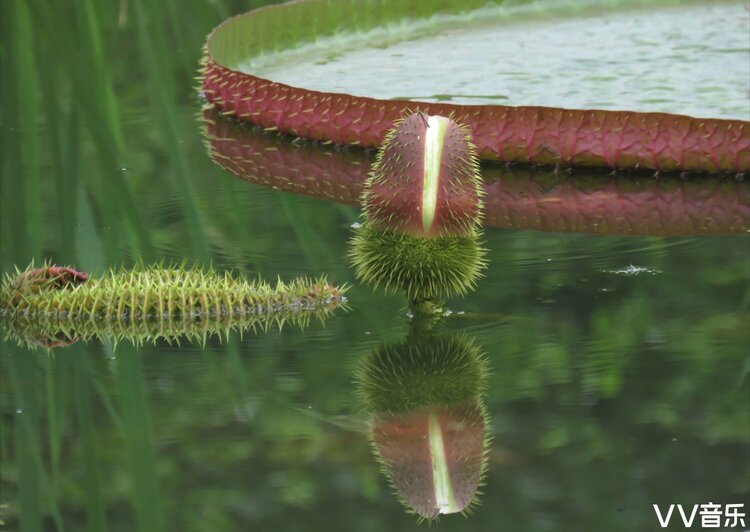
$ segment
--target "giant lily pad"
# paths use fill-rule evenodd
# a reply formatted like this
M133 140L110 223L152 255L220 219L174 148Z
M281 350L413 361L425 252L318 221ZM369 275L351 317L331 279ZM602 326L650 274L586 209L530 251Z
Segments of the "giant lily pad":
M226 21L208 37L202 88L207 99L222 111L267 127L310 139L372 147L378 147L391 124L408 110L421 110L431 115L451 115L470 127L481 158L538 164L719 172L750 171L750 126L747 103L747 12L743 4L647 1L506 2L496 6L479 0L403 1L306 0L257 10ZM567 106L591 107L597 110L571 110ZM614 110L633 106L633 111Z

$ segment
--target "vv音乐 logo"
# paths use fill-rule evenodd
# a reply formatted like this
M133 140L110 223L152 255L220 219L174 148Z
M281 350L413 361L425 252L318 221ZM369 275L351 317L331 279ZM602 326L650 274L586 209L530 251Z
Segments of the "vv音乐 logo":
M704 504L695 504L690 507L679 504L671 504L665 509L656 504L652 504L661 528L669 527L670 521L677 522L677 519L681 520L685 528L690 528L694 526L702 528L732 528L745 527L745 519L744 504L731 504L721 505L711 502Z

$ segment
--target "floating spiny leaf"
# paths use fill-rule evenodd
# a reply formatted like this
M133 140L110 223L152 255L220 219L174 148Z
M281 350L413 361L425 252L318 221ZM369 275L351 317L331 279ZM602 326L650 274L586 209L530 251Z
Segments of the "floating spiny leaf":
M226 272L219 273L210 268L189 268L184 265L178 267L142 266L132 270L110 270L100 277L88 278L72 269L48 266L4 276L0 290L0 313L6 325L5 338L12 338L22 345L51 347L95 337L131 340L136 345L161 338L170 342L182 339L204 342L210 336L227 337L230 330L267 329L273 326L281 327L286 323L300 327L306 326L312 317L321 320L346 301L343 295L346 289L332 286L323 277L315 280L299 279L286 283L279 280L274 287L260 280L250 282Z

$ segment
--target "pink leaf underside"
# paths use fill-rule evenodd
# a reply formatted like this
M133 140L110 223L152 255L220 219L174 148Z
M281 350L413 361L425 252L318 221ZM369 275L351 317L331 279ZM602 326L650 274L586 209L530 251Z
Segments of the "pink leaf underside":
M483 159L553 166L558 165L623 169L643 168L659 171L688 171L718 173L740 173L750 171L750 122L739 120L707 119L662 113L642 113L626 111L576 110L545 107L477 106L381 100L344 94L318 92L274 82L223 67L208 56L204 72L202 89L208 101L224 112L261 126L308 139L373 148L380 146L386 133L397 119L418 110L431 115L449 116L470 128L479 156Z

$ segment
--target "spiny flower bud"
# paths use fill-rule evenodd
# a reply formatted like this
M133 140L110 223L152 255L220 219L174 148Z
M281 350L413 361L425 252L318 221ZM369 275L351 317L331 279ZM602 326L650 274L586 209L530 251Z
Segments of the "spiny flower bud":
M431 116L418 112L397 121L386 136L365 186L363 201L365 216L375 228L393 230L421 237L452 236L466 236L474 231L479 221L482 204L482 191L478 162L469 129L444 116Z

